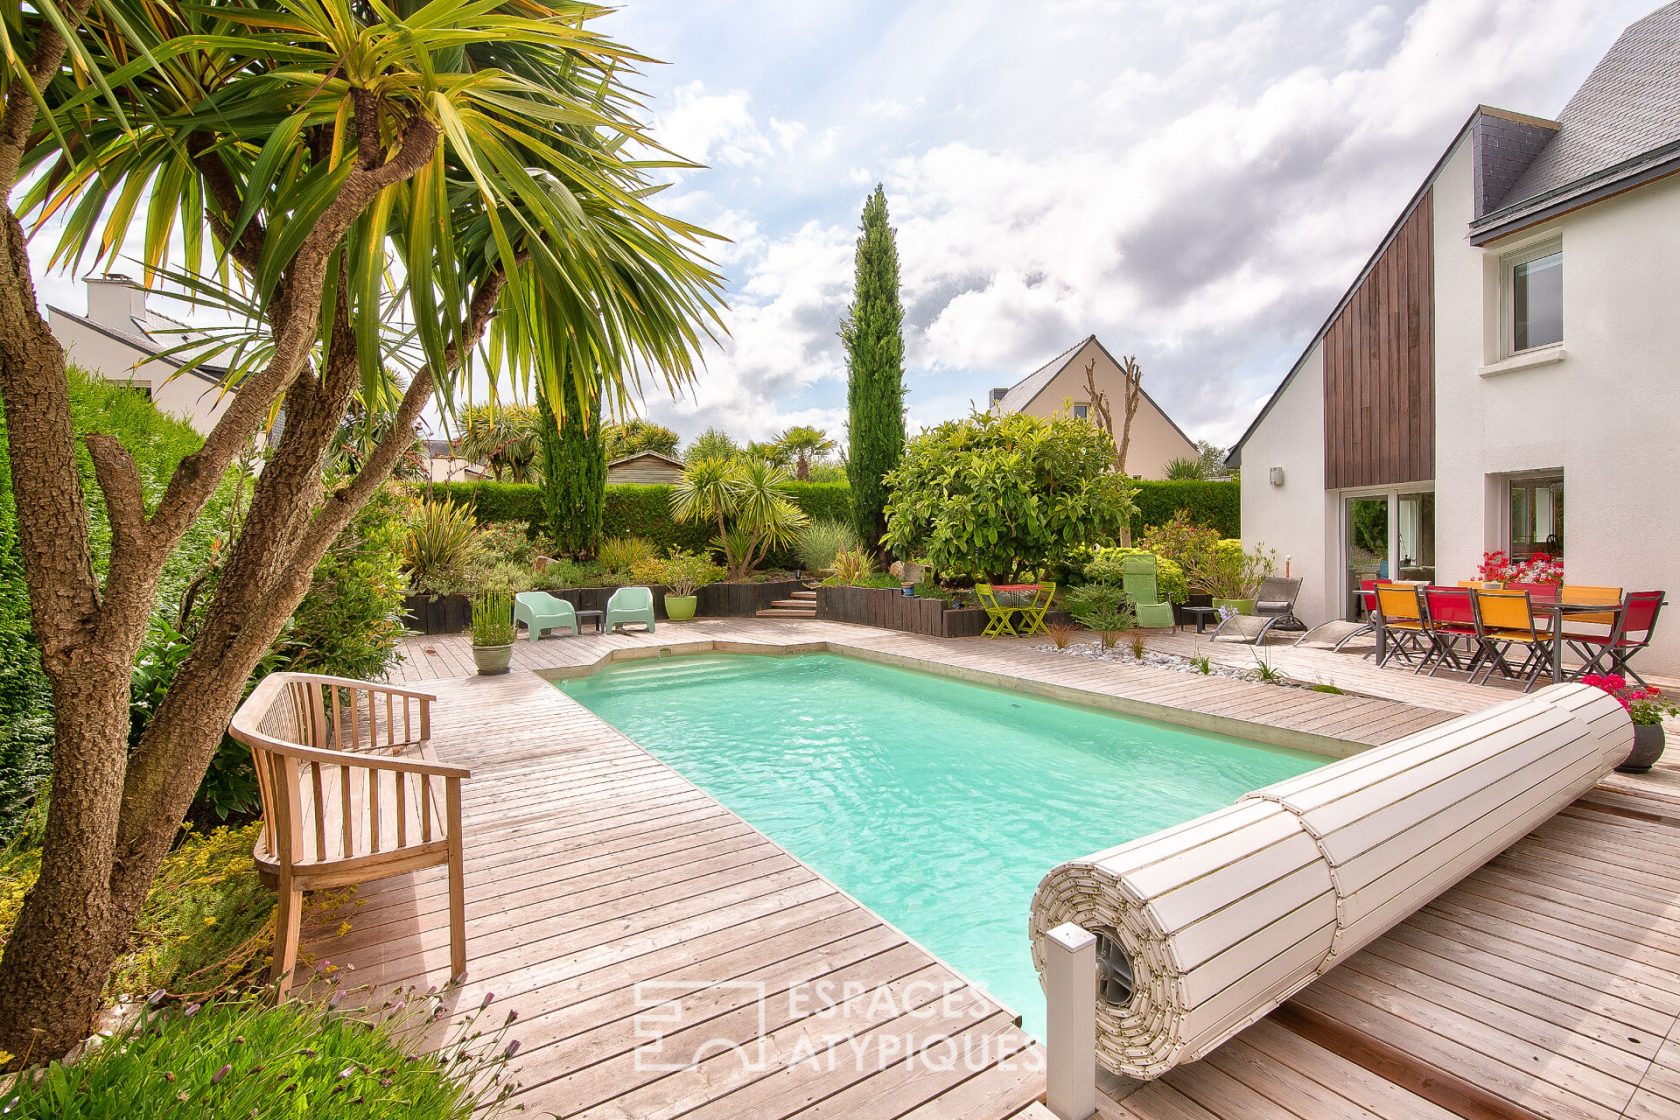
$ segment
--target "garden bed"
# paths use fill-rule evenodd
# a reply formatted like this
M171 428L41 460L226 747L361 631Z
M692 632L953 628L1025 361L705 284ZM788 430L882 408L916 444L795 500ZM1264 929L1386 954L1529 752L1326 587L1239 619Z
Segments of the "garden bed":
M751 617L778 599L784 599L805 585L799 578L768 581L709 584L698 589L698 617ZM465 632L470 626L470 598L463 593L437 596L407 596L404 602L404 625L413 632L429 635L444 635ZM549 589L549 594L568 601L578 610L604 611L608 600L619 587L615 586ZM665 620L664 595L667 588L655 584L653 590L656 619Z

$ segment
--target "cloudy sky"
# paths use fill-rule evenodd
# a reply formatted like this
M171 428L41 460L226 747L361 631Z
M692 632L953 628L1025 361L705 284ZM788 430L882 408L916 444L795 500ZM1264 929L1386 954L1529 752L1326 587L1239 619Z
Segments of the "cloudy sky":
M661 198L670 209L731 239L716 255L729 280L729 335L684 399L648 399L642 412L691 436L714 424L742 439L766 437L794 422L844 430L844 364L836 331L851 297L853 240L864 195L882 181L899 234L906 322L908 406L914 427L958 415L1091 332L1143 364L1148 390L1190 434L1227 446L1243 431L1474 106L1482 102L1537 115L1553 115L1624 26L1650 9L1653 0L1040 0L625 0L601 27L632 47L666 61L641 75L655 136L707 169L684 173ZM71 276L38 276L40 298L79 311L84 299Z
M686 174L664 198L671 209L733 239L719 258L730 280L730 335L687 400L648 400L645 413L691 435L711 423L755 439L798 421L843 428L845 366L835 330L851 297L853 245L862 198L882 181L899 236L906 315L908 406L915 425L959 415L1090 332L1143 362L1149 392L1193 435L1227 445L1241 433L1475 105L1481 103L1552 116L1624 26L1653 7L1652 0L1434 0L1377 4L1339 0L846 0L629 0L602 27L667 63L644 74L657 137L709 169Z

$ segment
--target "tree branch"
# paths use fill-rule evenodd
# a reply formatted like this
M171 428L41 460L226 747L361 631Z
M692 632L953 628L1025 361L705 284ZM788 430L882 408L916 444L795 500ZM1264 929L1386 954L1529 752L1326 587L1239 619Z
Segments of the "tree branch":
M0 120L0 198L8 198L15 184L22 156L27 147L38 113L38 108L24 82L13 79ZM68 46L67 40L43 16L39 36L24 68L29 83L42 92L61 67ZM72 0L59 8L65 23L73 29L79 26L91 6L91 0Z
M226 167L212 151L208 138L197 138L188 146L192 161L203 180L207 195L216 205L205 210L218 236L236 262L252 277L257 273L267 232L259 218L253 218L237 236L233 235L232 223L242 209L238 189Z

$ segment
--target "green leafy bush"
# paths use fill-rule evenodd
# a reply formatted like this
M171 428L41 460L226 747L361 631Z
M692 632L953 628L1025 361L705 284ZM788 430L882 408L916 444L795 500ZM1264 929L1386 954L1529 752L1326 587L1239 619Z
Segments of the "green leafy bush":
M257 995L178 1007L148 1005L130 1026L91 1050L74 1063L56 1062L7 1089L7 1116L19 1120L158 1120L177 1117L307 1116L314 1120L362 1117L371 1120L463 1120L500 1111L516 1087L504 1074L517 1045L505 1037L515 1018L482 1005L452 1025L449 1039L439 1052L421 1058L412 1054L433 1015L442 1016L442 1001L409 990L390 1003L401 1008L377 1025L317 1003L294 1001L273 1006ZM503 1020L499 1028L480 1019Z
M1213 529L1220 537L1241 537L1241 484L1235 480L1189 481L1134 480L1136 512L1132 521L1134 532L1142 532L1170 521L1181 511L1191 524Z
M1090 583L1069 588L1064 596L1064 607L1077 622L1091 630L1106 633L1116 633L1131 629L1136 625L1135 613L1128 597L1117 584L1101 583Z
M1212 563L1221 537L1216 529L1196 524L1187 510L1180 510L1166 520L1146 530L1138 542L1141 548L1175 564L1186 574L1194 591L1205 592L1205 588L1195 584L1189 573L1202 570Z
M1092 558L1083 569L1085 579L1120 586L1123 581L1122 561L1127 557L1140 555L1153 557L1156 563L1157 589L1163 598L1172 603L1184 603L1188 597L1189 587L1184 571L1174 560L1157 555L1142 548L1100 547L1093 551Z
M988 579L1022 577L1051 567L1069 548L1110 542L1120 534L1133 510L1130 484L1110 470L1113 453L1110 438L1094 425L1064 416L1045 419L1020 412L1001 416L988 412L941 424L909 442L901 464L888 476L887 544L897 555L923 557L939 572Z
M1239 539L1220 540L1210 552L1197 554L1186 574L1191 583L1217 599L1241 600L1254 598L1261 584L1275 569L1275 551L1263 549L1245 552Z
M703 555L677 550L665 559L649 559L636 565L631 573L637 584L652 585L663 585L671 595L680 597L693 596L699 588L722 580L725 575L724 569Z
M837 552L826 569L834 583L846 585L863 585L877 575L872 555L859 545ZM891 577L894 586L898 586L896 577Z

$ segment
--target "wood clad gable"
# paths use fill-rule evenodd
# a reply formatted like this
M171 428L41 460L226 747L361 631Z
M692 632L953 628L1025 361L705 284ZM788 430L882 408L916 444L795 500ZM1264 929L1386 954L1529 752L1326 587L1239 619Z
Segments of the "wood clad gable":
M1432 479L1434 472L1434 369L1432 243L1432 192L1425 192L1327 329L1323 340L1325 468L1327 488L1385 485Z

